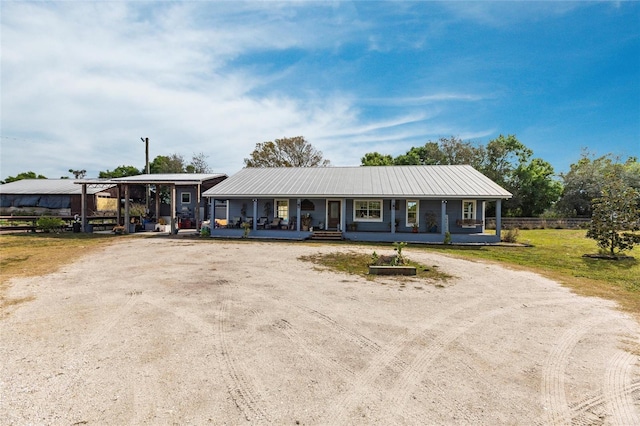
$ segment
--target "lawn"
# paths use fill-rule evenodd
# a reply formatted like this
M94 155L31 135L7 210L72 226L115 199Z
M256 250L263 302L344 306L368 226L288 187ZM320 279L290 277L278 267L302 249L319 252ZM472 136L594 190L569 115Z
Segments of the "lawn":
M618 301L624 310L640 315L640 247L636 246L633 250L624 253L637 259L625 260L608 260L585 258L581 255L599 253L595 240L585 238L586 230L543 229L543 230L523 230L519 232L518 242L531 245L527 247L493 246L472 247L464 246L444 246L436 248L430 247L425 250L435 250L456 256L474 259L481 259L498 262L534 271L558 281L571 288L578 294L602 297Z

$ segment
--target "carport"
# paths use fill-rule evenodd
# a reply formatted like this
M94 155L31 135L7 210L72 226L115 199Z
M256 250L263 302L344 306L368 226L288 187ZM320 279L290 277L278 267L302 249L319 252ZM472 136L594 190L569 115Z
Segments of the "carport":
M168 188L170 193L171 229L172 234L176 233L177 227L177 210L176 187L188 187L195 188L196 200L196 206L200 205L202 191L214 186L228 176L224 174L144 174L134 176L106 179L86 179L76 180L75 183L82 185L82 193L81 226L82 232L86 232L87 217L86 196L88 187L109 186L116 185L118 202L117 215L117 224L121 223L120 202L124 197L124 224L128 225L130 221L130 185L137 185L154 186L157 194L163 186ZM200 229L201 218L199 208L195 208L194 212L196 229ZM155 213L159 216L160 208L160 197L156 195L155 200ZM129 226L124 226L124 232L129 233Z

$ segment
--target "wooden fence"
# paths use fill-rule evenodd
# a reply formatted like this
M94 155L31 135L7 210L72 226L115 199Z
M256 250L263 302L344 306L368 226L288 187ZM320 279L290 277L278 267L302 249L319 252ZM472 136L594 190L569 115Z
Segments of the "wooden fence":
M502 229L550 229L582 229L587 227L591 220L590 218L533 218L529 217L525 218L515 217L502 217ZM495 229L495 217L490 217L485 219L485 227L489 229Z

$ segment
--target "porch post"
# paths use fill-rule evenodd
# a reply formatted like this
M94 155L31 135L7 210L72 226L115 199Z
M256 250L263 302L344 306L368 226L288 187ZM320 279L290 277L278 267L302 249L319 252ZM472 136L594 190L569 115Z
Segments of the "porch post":
M195 219L196 223L196 230L199 231L200 229L200 214L201 194L201 184L197 184L196 189L197 190L196 197L197 202L196 203Z
M82 185L81 200L81 232L86 232L86 216L87 190L87 186L84 182Z
M346 213L347 209L346 207L347 199L345 198L341 200L341 205L340 226L340 231L343 233L346 227Z
M215 227L216 222L215 213L214 211L216 207L216 199L212 197L208 197L209 209L209 229L213 230Z
M172 235L177 233L177 226L176 219L177 221L176 210L176 188L175 184L170 185L171 197L170 205L171 223L171 233Z
M443 237L448 230L447 227L446 214L447 200L442 200L441 203L441 235L443 235Z
M301 199L297 199L296 202L296 212L297 216L296 225L296 231L298 232L300 231L301 215Z
M124 212L124 233L127 234L129 233L130 215L129 194L129 184L125 184L124 187L124 197L125 201Z
M486 207L486 203L483 199L483 201L481 201L481 216L480 218L482 222L481 231L483 234L485 231L485 222L486 210L485 212Z
M160 215L160 200L159 185L155 184L157 185L154 185L155 191L155 213L156 223L159 223Z
M501 199L497 199L499 200L496 200L496 234L499 241L501 238Z
M252 226L254 231L257 230L257 221L258 217L257 215L258 201L257 199L253 199L253 221Z
M118 226L122 225L121 224L121 209L122 205L121 202L122 196L121 185L117 183L116 190L117 201L116 216L116 221Z
M391 212L390 223L391 231L389 231L393 234L395 234L396 231L395 226L395 220L396 218L395 213L396 199L391 199Z

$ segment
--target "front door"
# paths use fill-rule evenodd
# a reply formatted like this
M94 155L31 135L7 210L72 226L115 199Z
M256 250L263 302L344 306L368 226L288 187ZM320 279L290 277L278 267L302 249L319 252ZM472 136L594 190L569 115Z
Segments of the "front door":
M328 210L327 229L333 229L337 230L340 223L340 219L341 201L328 201Z

